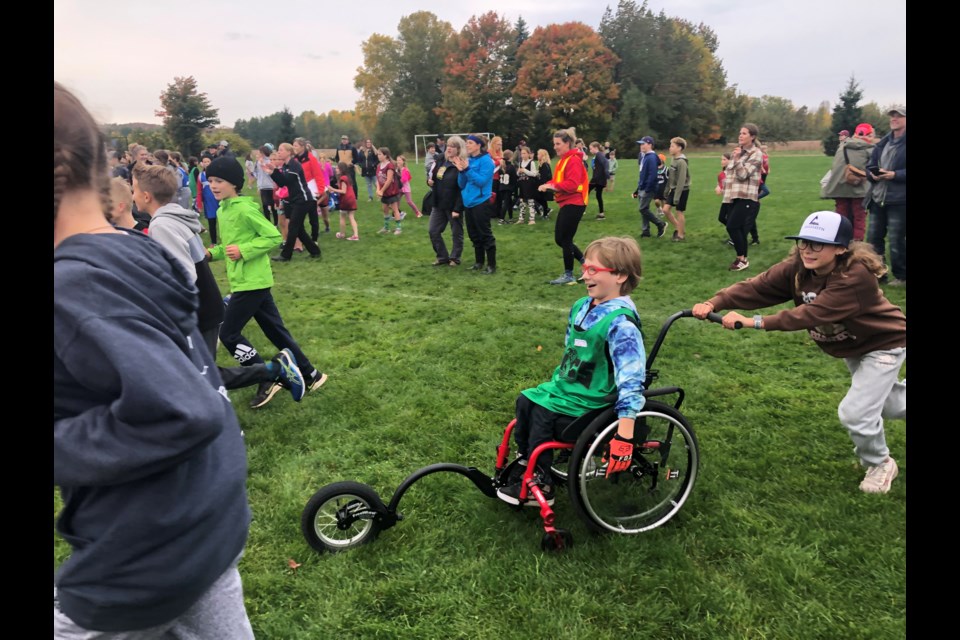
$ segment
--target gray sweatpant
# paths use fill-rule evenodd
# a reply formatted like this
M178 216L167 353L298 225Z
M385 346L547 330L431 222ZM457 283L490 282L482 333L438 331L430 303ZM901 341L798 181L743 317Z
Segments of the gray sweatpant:
M235 562L217 580L192 607L179 617L166 623L142 630L114 632L88 630L79 626L59 610L56 588L54 586L54 640L245 640L255 638L245 610L240 576Z
M886 444L883 419L906 419L906 380L899 382L898 377L901 366L907 356L905 347L888 350L875 351L856 358L844 358L845 362L852 375L851 387L838 407L838 416L854 443L854 451L864 466L878 466L890 455Z

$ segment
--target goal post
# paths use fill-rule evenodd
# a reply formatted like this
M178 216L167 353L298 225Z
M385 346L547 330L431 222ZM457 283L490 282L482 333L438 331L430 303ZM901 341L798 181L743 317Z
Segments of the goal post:
M414 137L415 161L419 165L419 151L421 140L425 153L428 142L435 140L438 137L442 137L445 139L451 136L458 136L465 138L469 135L476 134L477 132L467 132L463 133L439 133L417 134ZM479 132L481 134L486 136L488 140L496 135L492 132Z

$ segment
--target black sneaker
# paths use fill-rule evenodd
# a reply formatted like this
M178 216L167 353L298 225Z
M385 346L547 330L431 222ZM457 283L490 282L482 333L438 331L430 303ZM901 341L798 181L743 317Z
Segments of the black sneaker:
M647 238L651 237L651 234L649 232L645 232L640 235L641 238Z
M758 238L756 238L752 240L750 244L753 245L760 245L760 242Z
M261 382L258 386L257 392L250 404L250 409L255 409L260 408L270 402L276 393L282 388L280 384L273 382Z
M470 268L470 270L472 270L476 271L484 269L484 265L485 264L477 262L479 263L474 263Z
M657 239L662 238L665 234L666 226L668 225L664 224L659 227L658 228Z
M521 480L497 490L497 496L508 504L517 505L521 504L519 498L522 484ZM544 485L538 482L539 487L543 493L547 505L551 507L554 503L554 488L550 485ZM532 492L528 492L528 497L523 506L539 507L539 504L533 496ZM540 479L539 475L534 478Z

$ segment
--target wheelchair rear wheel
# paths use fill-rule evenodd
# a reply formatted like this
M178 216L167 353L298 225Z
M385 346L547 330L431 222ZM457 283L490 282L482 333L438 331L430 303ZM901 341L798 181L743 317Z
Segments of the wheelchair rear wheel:
M606 467L602 457L606 445L617 432L618 419L598 418L579 436L568 463L568 489L575 511L593 531L626 534L637 534L660 526L675 516L689 496L696 480L699 462L699 448L692 427L676 409L661 403L648 400L636 419L633 458L629 469L605 479Z

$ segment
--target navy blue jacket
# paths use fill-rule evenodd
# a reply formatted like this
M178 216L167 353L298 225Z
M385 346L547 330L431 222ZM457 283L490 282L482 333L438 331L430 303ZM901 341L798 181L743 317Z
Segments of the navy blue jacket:
M657 189L657 179L658 159L656 153L651 151L642 155L640 159L639 177L638 184L638 191L641 192L655 193Z
M159 244L141 233L85 234L68 237L54 252L54 485L59 487L64 502L55 527L73 550L55 576L61 610L83 628L108 631L133 630L161 624L183 614L241 554L251 518L246 493L246 457L240 429L212 356L207 352L197 325L198 292L185 268Z

